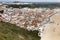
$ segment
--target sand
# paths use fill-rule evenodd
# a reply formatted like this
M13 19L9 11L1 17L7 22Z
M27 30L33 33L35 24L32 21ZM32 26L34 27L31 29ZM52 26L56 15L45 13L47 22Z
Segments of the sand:
M48 23L44 25L45 27L43 33L43 37L42 35L41 40L60 40L60 14L57 14L53 15L51 18L50 16L50 21L51 19L52 23Z

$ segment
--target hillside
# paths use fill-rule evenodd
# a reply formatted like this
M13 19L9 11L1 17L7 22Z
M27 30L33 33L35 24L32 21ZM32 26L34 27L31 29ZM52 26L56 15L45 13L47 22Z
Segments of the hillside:
M0 40L40 40L40 37L38 37L38 31L29 31L21 28L13 24L8 23L4 22L0 22Z

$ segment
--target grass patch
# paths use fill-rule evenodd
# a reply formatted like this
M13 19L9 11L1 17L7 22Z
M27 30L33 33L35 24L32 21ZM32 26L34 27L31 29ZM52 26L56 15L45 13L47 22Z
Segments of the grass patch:
M19 27L14 24L12 24L5 22L0 22L0 40L40 40L40 37L38 35L38 31L34 30L36 31L29 31L25 29Z

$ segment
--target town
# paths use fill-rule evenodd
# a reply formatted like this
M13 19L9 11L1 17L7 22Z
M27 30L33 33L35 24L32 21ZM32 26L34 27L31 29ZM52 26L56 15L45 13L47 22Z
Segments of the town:
M8 22L12 24L15 24L20 27L28 30L38 30L39 31L38 36L42 36L42 34L44 27L40 27L46 23L48 23L50 21L50 17L56 13L60 10L59 8L52 9L48 8L27 8L29 7L21 8L17 8L9 7L11 8L6 8L6 5L1 6L3 5L1 3L0 6L0 21Z

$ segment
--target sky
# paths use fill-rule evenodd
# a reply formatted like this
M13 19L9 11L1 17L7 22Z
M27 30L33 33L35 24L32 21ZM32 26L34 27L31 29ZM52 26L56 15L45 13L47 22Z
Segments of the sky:
M13 1L17 1L28 2L60 2L60 0L0 0L1 1L8 1L6 2Z

